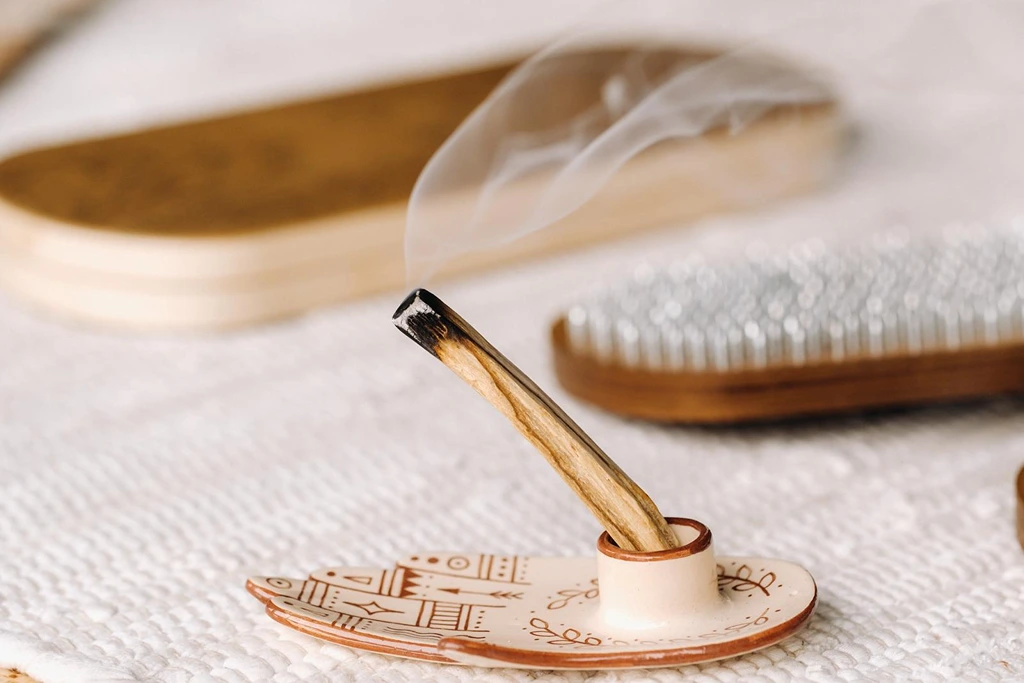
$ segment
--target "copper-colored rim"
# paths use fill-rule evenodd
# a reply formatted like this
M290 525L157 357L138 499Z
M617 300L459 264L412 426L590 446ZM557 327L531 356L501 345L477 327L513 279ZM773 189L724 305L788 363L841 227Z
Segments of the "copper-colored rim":
M340 635L335 631L330 631L325 628L317 628L314 622L306 622L296 618L289 618L287 614L276 610L272 604L267 604L266 614L276 622L316 638L352 648L393 656L443 663L457 663L437 651L433 646L425 645L413 647L404 641L400 641L378 635L364 636L356 631L347 631L348 637ZM388 645L395 642L394 646Z
M597 550L605 556L620 560L638 562L664 561L690 556L705 550L711 545L712 537L710 530L701 522L687 518L667 517L665 521L674 526L686 526L698 530L697 538L686 544L673 549L651 552L641 552L625 550L616 545L607 531L601 534L597 543Z
M272 603L273 598L282 597L300 602L300 600L266 592L259 586L251 581L246 581L246 590L265 605L267 615L276 622L316 638L349 647L394 656L450 664L455 662L437 651L434 647L426 645L412 647L408 642L392 639L382 635L365 636L356 631L348 631L346 636L317 626L315 622L306 622L295 616L279 611Z
M611 669L644 666L675 666L709 661L739 655L774 644L796 633L811 617L817 604L817 588L812 578L812 595L808 605L792 618L769 629L738 640L708 645L703 644L651 651L630 651L594 654L587 653L531 651L453 636L441 639L434 648L427 644L415 646L378 635L367 637L354 630L343 634L318 627L317 623L304 621L299 617L278 611L271 602L273 596L264 592L251 582L247 583L247 590L266 605L267 614L274 620L307 635L349 647L399 657L451 664L462 664L448 655L455 653L521 666L558 669ZM671 522L691 522L695 520L667 519Z
M747 653L779 642L794 634L809 620L817 605L817 588L815 584L814 594L807 607L791 619L765 631L733 641L708 645L683 646L671 649L642 652L623 652L594 654L570 652L542 652L525 650L455 637L444 638L437 644L441 653L458 653L516 665L562 669L609 669L642 666L675 666L716 660Z

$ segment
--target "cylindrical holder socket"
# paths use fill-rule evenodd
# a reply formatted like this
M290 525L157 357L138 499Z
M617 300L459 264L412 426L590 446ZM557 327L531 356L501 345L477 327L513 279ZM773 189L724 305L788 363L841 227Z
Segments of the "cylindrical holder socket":
M679 546L670 550L646 553L626 551L615 545L607 532L598 539L597 571L600 590L600 610L602 618L608 624L627 629L650 629L693 618L697 614L706 614L722 600L718 589L716 561L712 546L711 532L705 525L695 520L682 518L666 518L679 541Z

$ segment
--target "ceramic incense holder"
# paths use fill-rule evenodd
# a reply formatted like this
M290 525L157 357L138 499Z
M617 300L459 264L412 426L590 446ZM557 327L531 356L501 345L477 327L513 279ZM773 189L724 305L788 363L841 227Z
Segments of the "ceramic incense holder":
M731 657L767 647L792 635L807 622L816 605L816 585L809 572L797 565L776 559L714 556L711 531L703 524L692 519L668 518L680 544L676 549L648 553L625 551L616 546L606 531L598 540L596 558L554 558L418 552L388 569L335 567L315 571L306 579L254 577L246 583L250 593L265 603L269 616L284 625L317 638L359 649L420 660L480 666L549 669L601 669L667 667Z
M548 395L464 319L431 292L417 288L403 301L392 318L397 328L449 368L504 415L531 442L607 530L597 541L597 559L418 553L388 569L330 568L314 572L308 579L250 578L247 590L266 604L268 614L282 624L316 637L365 650L430 661L483 666L553 669L586 669L673 666L734 656L771 645L795 632L811 616L817 597L812 577L799 566L778 560L730 557L715 559L710 529L696 520L664 517L646 494Z

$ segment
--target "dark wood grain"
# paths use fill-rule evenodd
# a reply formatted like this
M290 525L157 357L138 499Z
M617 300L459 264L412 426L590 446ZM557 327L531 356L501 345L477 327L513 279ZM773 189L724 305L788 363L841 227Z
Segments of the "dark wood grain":
M634 551L651 552L672 549L678 545L677 539L664 517L644 491L543 391L460 316L430 292L421 289L413 292L395 312L394 322L400 330L444 363L507 417L520 432L538 449L605 528L621 549Z

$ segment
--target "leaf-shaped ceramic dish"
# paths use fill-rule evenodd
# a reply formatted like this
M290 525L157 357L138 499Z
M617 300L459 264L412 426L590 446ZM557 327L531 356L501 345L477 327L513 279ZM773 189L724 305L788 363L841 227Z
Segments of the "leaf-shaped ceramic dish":
M816 602L816 585L808 572L798 565L775 559L713 556L710 531L698 521L670 518L682 546L658 553L632 553L617 548L605 533L598 542L598 558L550 558L470 554L420 553L401 560L392 569L335 567L315 571L306 579L251 577L247 590L262 601L272 619L303 633L358 649L429 661L483 666L553 669L591 669L674 666L735 656L775 644L799 630L810 617Z

